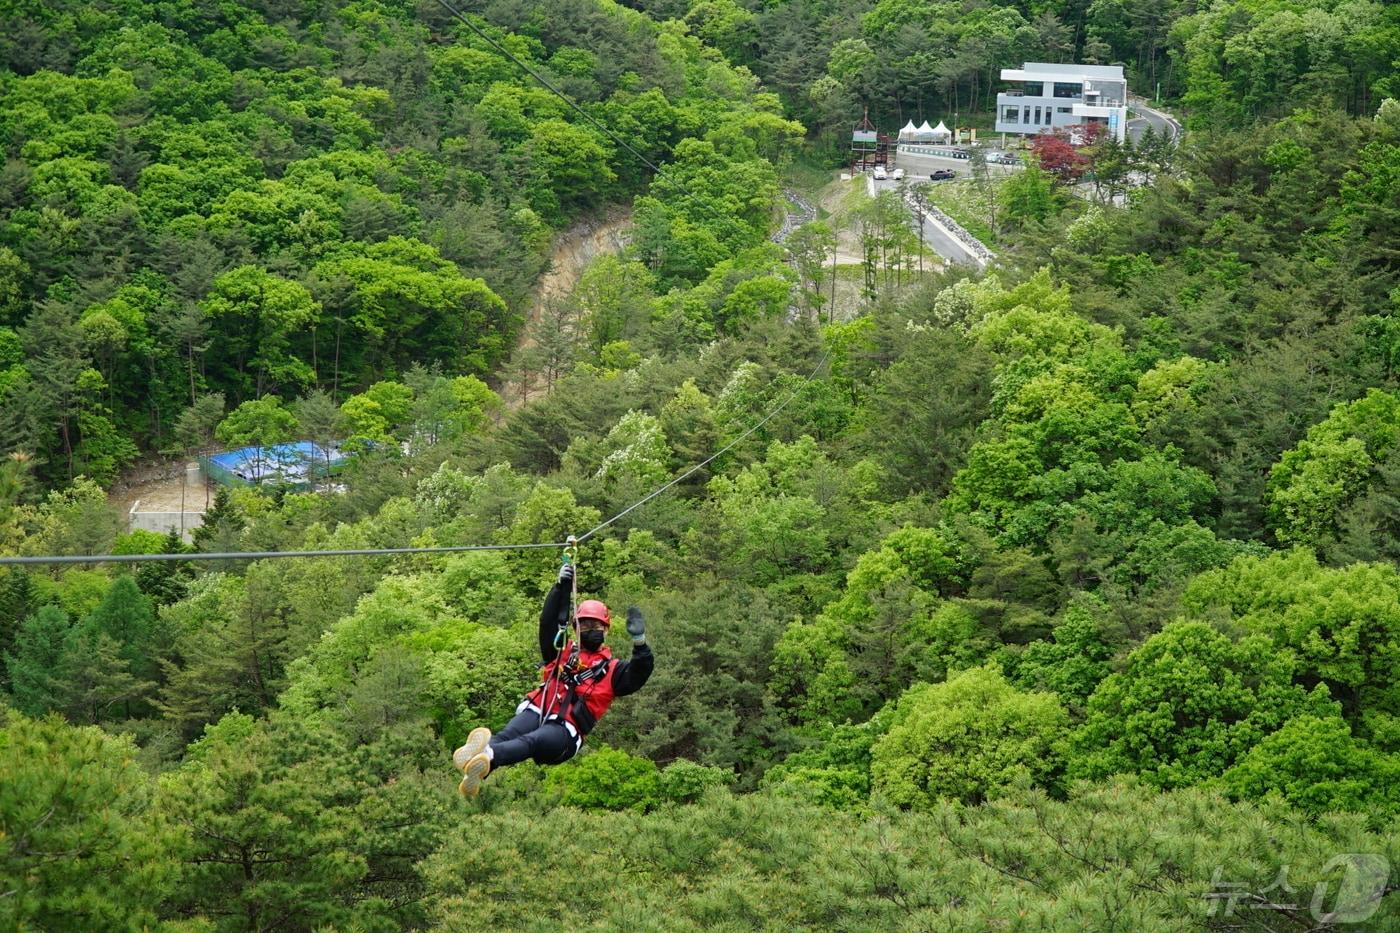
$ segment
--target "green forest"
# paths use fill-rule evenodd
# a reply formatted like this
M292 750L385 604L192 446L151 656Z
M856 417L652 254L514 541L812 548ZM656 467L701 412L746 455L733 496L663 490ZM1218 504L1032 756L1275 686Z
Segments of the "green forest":
M0 557L209 554L212 558L0 567L0 929L225 931L560 930L1400 930L1400 6L1365 0L1046 0L462 0L463 22L437 0L0 0ZM988 269L926 261L899 198L827 201L786 236L794 204L835 186L855 122L991 113L1003 69L1030 60L1123 64L1134 92L1179 116L1186 134L1041 158L994 186L980 164L966 221L998 249ZM603 526L578 551L578 596L643 611L656 669L640 693L620 698L572 761L501 768L464 800L451 755L477 725L500 730L538 679L539 608L564 555L554 547L253 560L224 553L547 544ZM224 447L341 443L352 455L333 484L220 486L191 539L128 528L113 498L133 472ZM623 211L626 245L593 258L564 294L541 297L561 242ZM632 650L617 624L607 642L622 658ZM838 266L838 236L864 257Z

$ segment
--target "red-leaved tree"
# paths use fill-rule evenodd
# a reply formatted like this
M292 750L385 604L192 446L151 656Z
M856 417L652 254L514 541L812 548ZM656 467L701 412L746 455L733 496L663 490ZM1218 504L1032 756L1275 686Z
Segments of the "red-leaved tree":
M1073 184L1091 167L1089 158L1080 146L1074 144L1071 139L1081 140L1084 145L1090 145L1106 130L1101 124L1082 124L1067 127L1057 133L1036 135L1031 141L1030 147L1039 162L1041 168L1062 184Z

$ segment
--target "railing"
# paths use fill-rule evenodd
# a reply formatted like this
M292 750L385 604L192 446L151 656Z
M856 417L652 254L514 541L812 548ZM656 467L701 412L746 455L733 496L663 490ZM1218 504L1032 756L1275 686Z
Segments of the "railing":
M971 156L970 149L956 149L936 146L913 144L898 144L897 153L905 153L935 156L952 159L969 160ZM989 154L988 161L994 164L1019 164L1020 158L1005 152Z
M952 159L961 159L965 160L970 157L967 151L928 145L902 143L897 146L897 152L906 153L928 155Z

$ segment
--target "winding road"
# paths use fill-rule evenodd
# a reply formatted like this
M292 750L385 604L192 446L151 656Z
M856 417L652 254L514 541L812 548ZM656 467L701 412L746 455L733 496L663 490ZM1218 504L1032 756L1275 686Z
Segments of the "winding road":
M1145 100L1135 98L1130 100L1131 107L1138 115L1128 120L1127 133L1136 145L1150 125L1158 135L1164 135L1178 142L1183 132L1181 123L1168 114L1150 107Z

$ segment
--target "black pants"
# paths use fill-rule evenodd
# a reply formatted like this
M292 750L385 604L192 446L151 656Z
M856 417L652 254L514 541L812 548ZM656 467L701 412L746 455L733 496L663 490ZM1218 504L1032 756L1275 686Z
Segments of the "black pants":
M518 763L529 758L542 765L560 764L573 756L577 750L576 739L557 719L540 724L540 714L528 709L517 713L504 729L494 734L489 743L492 750L492 769Z

